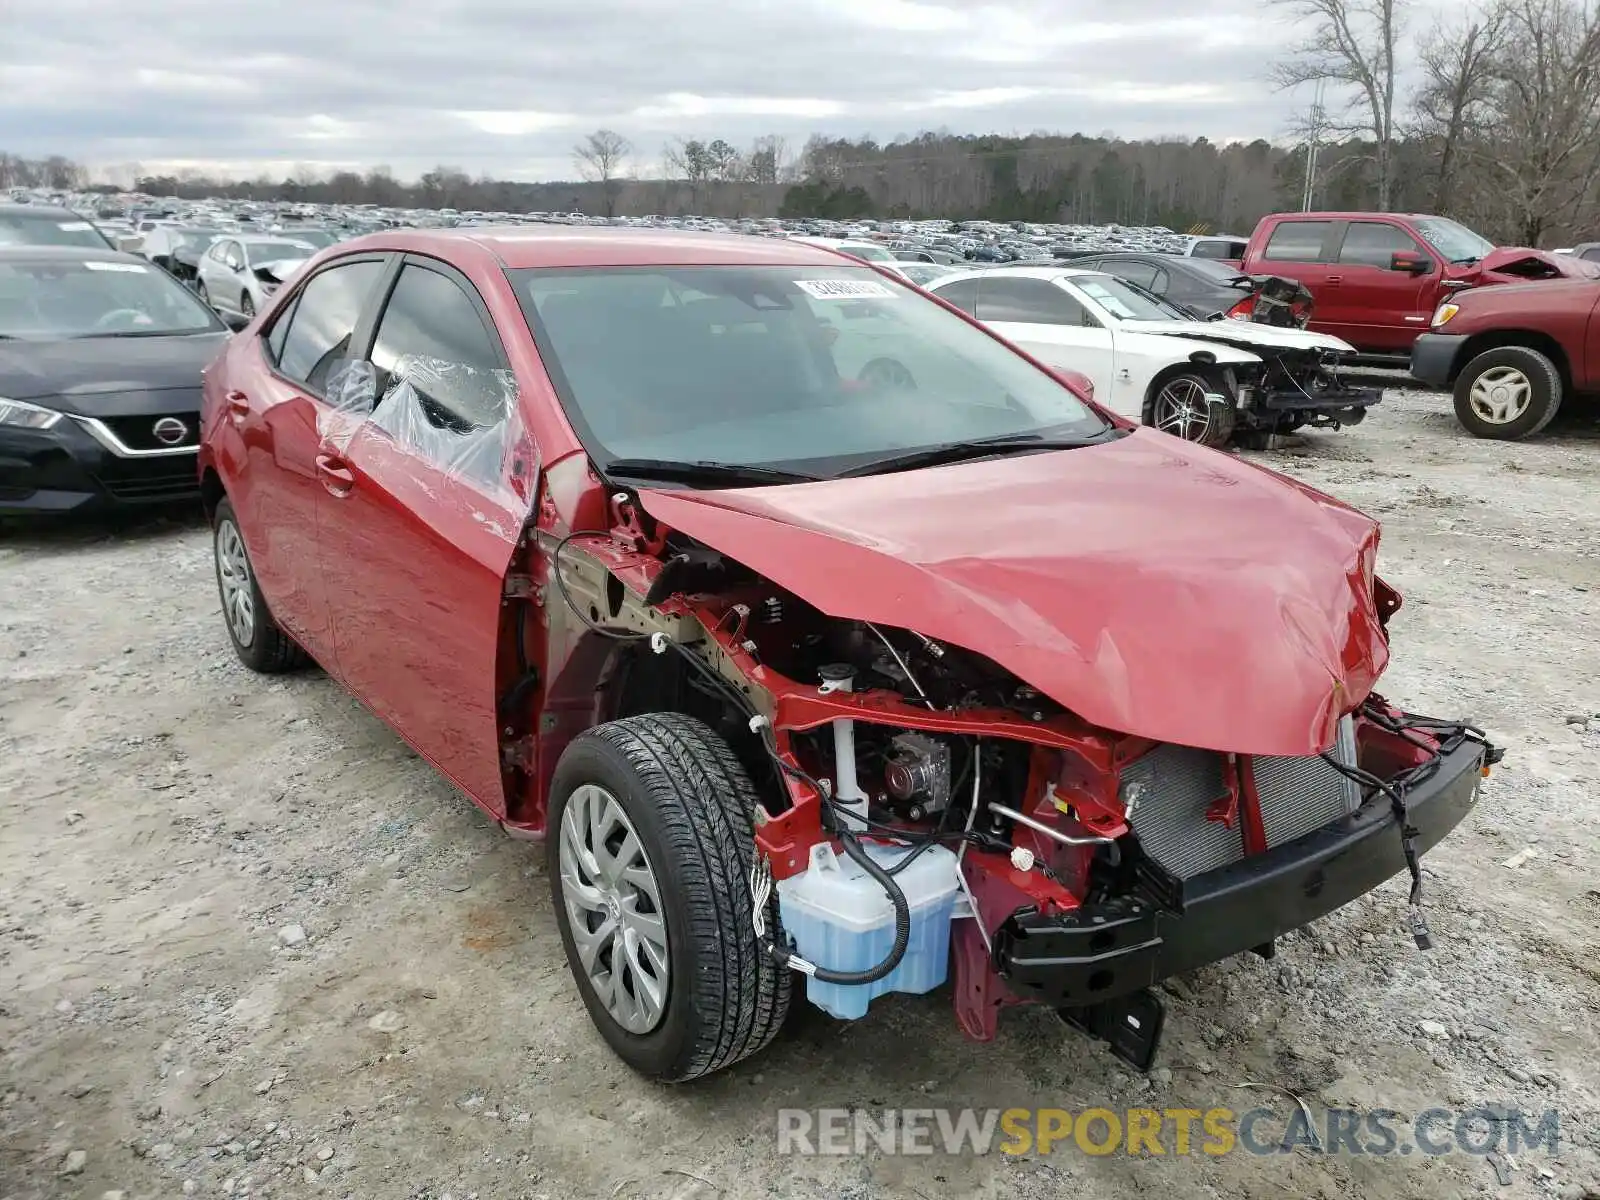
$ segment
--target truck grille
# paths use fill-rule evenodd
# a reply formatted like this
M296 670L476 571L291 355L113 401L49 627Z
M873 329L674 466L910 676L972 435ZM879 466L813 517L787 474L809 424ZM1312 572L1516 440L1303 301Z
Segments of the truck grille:
M1242 820L1232 828L1206 817L1211 806L1228 795L1224 756L1217 752L1164 744L1126 767L1122 774L1123 797L1135 801L1130 823L1145 853L1179 880L1230 865L1245 857ZM1259 756L1252 761L1268 846L1287 843L1356 810L1360 803L1359 788L1318 756ZM1356 751L1354 719L1347 716L1339 723L1334 752L1339 761L1355 765Z

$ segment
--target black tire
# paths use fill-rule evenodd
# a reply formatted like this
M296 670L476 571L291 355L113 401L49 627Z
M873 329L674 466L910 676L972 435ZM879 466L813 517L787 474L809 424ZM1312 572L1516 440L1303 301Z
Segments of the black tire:
M263 674L279 674L302 667L309 661L308 656L276 623L261 591L244 545L237 518L228 498L218 501L213 517L213 557L225 627L236 655L247 668ZM241 582L248 590L251 602L251 627L247 635L240 631L230 613L233 602L228 577L231 572L224 562L224 547L230 531L238 546L237 555L226 555L236 565L239 560L244 563L244 578Z
M1457 379L1454 389L1454 410L1461 425L1475 437L1494 440L1518 440L1535 435L1544 429L1556 415L1562 404L1564 388L1560 372L1552 360L1538 351L1522 346L1502 346L1482 353L1470 360ZM1493 372L1502 372L1510 381L1519 376L1526 384L1529 393L1526 405L1510 420L1496 421L1474 395L1474 389Z
M1144 424L1161 429L1161 414L1158 410L1168 389L1197 387L1204 393L1228 394L1226 386L1197 371L1182 371L1159 376L1153 381L1146 396L1143 413ZM1219 448L1227 445L1233 434L1236 416L1234 405L1231 398L1225 402L1209 402L1203 428L1189 425L1195 436L1169 429L1165 430L1173 435L1208 447Z
M212 304L207 287L203 280L197 278L194 284L195 293L198 299L203 303L214 310L215 306Z
M606 723L585 732L568 746L554 771L546 839L552 898L569 964L588 1013L609 1045L630 1067L651 1078L679 1083L719 1071L766 1047L782 1025L790 1004L790 972L759 951L753 928L749 876L754 854L752 822L758 799L748 775L725 741L699 720L675 713L654 713ZM668 973L665 1004L657 1024L644 1033L632 1033L607 1010L577 953L563 889L561 851L563 819L576 789L595 784L614 797L632 825L654 875L666 930ZM777 929L776 897L768 902L767 929Z
M246 323L253 319L255 312L255 307L252 298L248 292L241 292L241 314L244 318Z

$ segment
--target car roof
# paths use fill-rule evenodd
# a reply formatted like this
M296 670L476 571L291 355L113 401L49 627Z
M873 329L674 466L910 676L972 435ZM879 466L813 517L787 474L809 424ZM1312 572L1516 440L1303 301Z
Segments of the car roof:
M1051 280L1060 278L1099 277L1107 276L1109 272L1057 266L1013 266L1002 264L993 267L959 270L936 281L941 284L955 279L992 277L1002 275Z
M0 263L11 262L71 262L94 261L125 262L148 266L148 261L137 255L106 248L65 245L0 245Z
M859 266L860 262L820 246L791 239L753 237L745 235L602 226L487 226L455 229L401 230L374 233L340 244L340 254L377 250L408 250L447 258L453 248L468 243L491 253L506 269L612 266L789 265L800 267Z

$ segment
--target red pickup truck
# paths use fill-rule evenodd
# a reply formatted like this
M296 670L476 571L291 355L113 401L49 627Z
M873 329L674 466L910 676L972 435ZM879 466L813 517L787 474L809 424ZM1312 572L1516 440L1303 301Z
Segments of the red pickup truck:
M1248 274L1270 274L1297 280L1311 292L1314 304L1309 328L1342 338L1367 356L1400 358L1408 354L1417 335L1425 328L1438 305L1452 293L1466 287L1563 278L1600 278L1600 269L1579 259L1531 249L1498 248L1468 228L1445 217L1409 214L1344 212L1270 214L1259 222L1244 252L1241 269Z
M1559 281L1472 289L1443 302L1433 316L1429 331L1416 338L1411 355L1411 372L1426 384L1453 388L1455 411L1462 425L1477 437L1512 441L1537 433L1549 423L1568 396L1600 393L1600 279Z

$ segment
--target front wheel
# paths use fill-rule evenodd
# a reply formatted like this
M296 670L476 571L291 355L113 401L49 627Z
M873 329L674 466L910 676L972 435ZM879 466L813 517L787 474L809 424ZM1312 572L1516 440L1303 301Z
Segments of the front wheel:
M241 314L247 323L252 320L255 314L255 307L252 297L248 291L241 291Z
M1525 346L1503 346L1477 355L1463 369L1454 386L1454 408L1460 424L1476 437L1495 440L1517 440L1539 433L1554 417L1562 404L1563 386L1559 370L1546 355Z
M591 1018L611 1048L633 1069L665 1081L687 1081L725 1068L767 1046L783 1022L790 1000L790 972L761 952L754 934L749 876L754 854L752 821L758 801L749 777L727 743L702 722L679 714L657 712L601 724L572 741L553 773L546 845L553 903L572 974ZM766 916L768 929L777 929L777 901L771 898Z
M1235 414L1231 402L1210 400L1210 395L1218 391L1208 379L1196 373L1184 373L1157 381L1146 403L1146 423L1156 428L1195 443L1212 447L1226 446L1232 434Z

